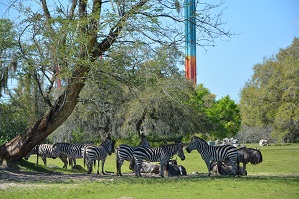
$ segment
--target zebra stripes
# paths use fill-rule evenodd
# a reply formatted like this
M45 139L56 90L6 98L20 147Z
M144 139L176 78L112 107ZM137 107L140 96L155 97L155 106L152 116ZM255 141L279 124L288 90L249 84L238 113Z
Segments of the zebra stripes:
M121 144L117 149L116 154L116 160L117 174L118 176L122 176L121 169L122 163L123 165L124 160L131 161L132 161L134 157L133 156L133 152L135 149L135 147L131 147L131 146L125 144ZM143 136L142 135L141 141L139 145L140 146L142 146L148 148L150 147L150 145L146 138Z
M63 168L67 168L67 157L63 154L61 154L57 156L54 155L53 150L53 145L51 144L39 144L41 145L36 145L31 151L25 158L27 161L31 154L37 154L37 165L38 163L38 157L40 156L42 159L44 163L45 166L46 164L46 158L54 158L59 157L62 161L64 164Z
M165 165L169 160L171 158L176 154L184 161L185 157L183 150L183 145L181 144L170 144L168 145L164 145L163 147L153 148L148 148L141 146L137 147L133 152L134 159L135 163L134 169L136 177L141 177L141 173L140 172L143 160L145 160L153 162L160 162L161 167L160 172L160 176L164 178L164 169Z
M95 164L95 160L98 160L98 168L97 172L99 175L99 167L100 161L101 159L102 170L102 174L106 175L105 174L104 169L104 165L106 158L108 154L111 155L114 151L114 147L115 141L110 139L106 139L99 147L94 145L91 145L84 148L83 153L84 163L85 161L88 166L88 170L87 173L90 174L92 170L92 165L93 161Z
M53 146L53 153L56 157L62 154L68 157L69 159L69 164L72 165L73 165L74 162L74 166L76 169L76 158L83 158L82 151L83 149L92 144L86 143L72 144L64 142L60 142L62 143L55 143Z
M237 173L237 161L238 151L236 147L230 145L220 146L209 146L206 141L198 137L194 136L191 140L191 141L188 147L186 147L186 150L189 154L192 150L196 149L201 154L202 158L205 162L208 169L208 176L210 176L211 161L218 161L216 162L227 161L232 167L232 174L234 177Z

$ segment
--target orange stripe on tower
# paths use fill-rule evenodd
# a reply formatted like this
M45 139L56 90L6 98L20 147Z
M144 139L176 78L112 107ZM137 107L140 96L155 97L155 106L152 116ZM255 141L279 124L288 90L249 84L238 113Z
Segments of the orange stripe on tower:
M185 61L185 66L186 78L194 80L193 81L195 85L196 83L196 57L194 56L186 56Z

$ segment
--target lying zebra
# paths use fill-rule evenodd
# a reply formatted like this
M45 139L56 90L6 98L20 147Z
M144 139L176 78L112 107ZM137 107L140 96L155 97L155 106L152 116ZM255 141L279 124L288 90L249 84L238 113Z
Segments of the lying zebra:
M180 160L185 160L185 156L183 150L183 145L181 144L168 144L170 145L165 145L161 147L153 148L148 148L141 146L137 147L134 151L133 153L134 159L134 168L135 174L137 177L141 177L141 173L140 173L143 160L146 160L152 162L160 162L161 169L160 170L160 176L164 178L164 169L165 165L169 160L171 158L176 154L182 159Z

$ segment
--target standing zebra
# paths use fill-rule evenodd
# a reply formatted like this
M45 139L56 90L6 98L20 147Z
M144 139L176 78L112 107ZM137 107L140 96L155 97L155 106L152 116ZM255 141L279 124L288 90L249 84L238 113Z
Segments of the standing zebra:
M51 158L56 159L54 158L59 157L62 161L64 164L63 168L67 168L67 157L65 155L61 154L59 156L55 156L53 153L53 145L51 144L39 144L41 145L36 145L31 151L30 153L26 155L25 159L26 159L27 161L31 154L37 154L37 165L38 163L38 157L40 156L42 159L44 163L45 166L46 164L46 158Z
M124 160L131 161L131 165L134 158L133 155L133 150L134 152L135 148L125 144L122 144L117 148L116 153L116 160L117 174L118 176L122 176L121 169L122 163L123 165ZM148 141L144 135L142 133L141 140L141 141L138 146L142 146L148 148L150 147L150 145Z
M62 154L68 157L69 159L69 164L75 168L77 167L76 162L76 158L83 158L82 153L83 148L92 144L84 143L74 144L63 142L60 143L55 143L53 146L53 152L56 157ZM74 162L74 167L73 165Z
M237 161L238 151L236 147L230 145L218 146L212 146L208 145L208 143L202 139L198 137L194 136L191 140L191 141L188 147L186 147L186 150L189 154L192 150L196 149L201 154L202 158L205 162L208 169L208 176L210 176L211 165L211 161L218 161L216 162L227 161L232 167L232 174L234 177L237 173Z
M100 147L92 145L88 146L83 149L83 153L84 163L85 161L88 166L88 170L87 173L90 174L92 170L92 165L93 161L95 164L95 160L98 160L98 168L97 172L99 175L99 169L100 159L102 162L102 174L106 175L105 174L104 169L104 165L106 158L108 154L110 155L114 152L114 148L115 140L107 139L99 146Z
M160 170L160 176L164 178L164 169L165 165L169 160L171 158L176 154L182 159L180 160L185 160L185 156L183 150L183 145L179 143L175 144L171 144L156 148L148 148L141 146L137 147L133 152L135 164L134 168L135 174L137 177L141 177L140 171L142 166L143 160L145 160L153 162L160 162L161 169Z

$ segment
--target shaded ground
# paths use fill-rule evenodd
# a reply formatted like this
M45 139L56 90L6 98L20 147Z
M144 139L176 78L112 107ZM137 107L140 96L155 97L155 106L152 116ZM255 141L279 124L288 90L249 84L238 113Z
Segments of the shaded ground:
M10 166L8 167L0 166L0 190L5 189L10 187L23 186L31 186L26 184L27 183L37 182L52 183L68 182L79 181L96 181L111 180L111 177L117 175L114 173L107 173L107 175L91 173L93 174L79 173L74 173L68 174L56 172L50 172L44 173L46 172L28 171L24 171L18 166ZM123 177L134 177L134 173L123 173ZM144 177L159 177L159 175L151 174L143 174Z

